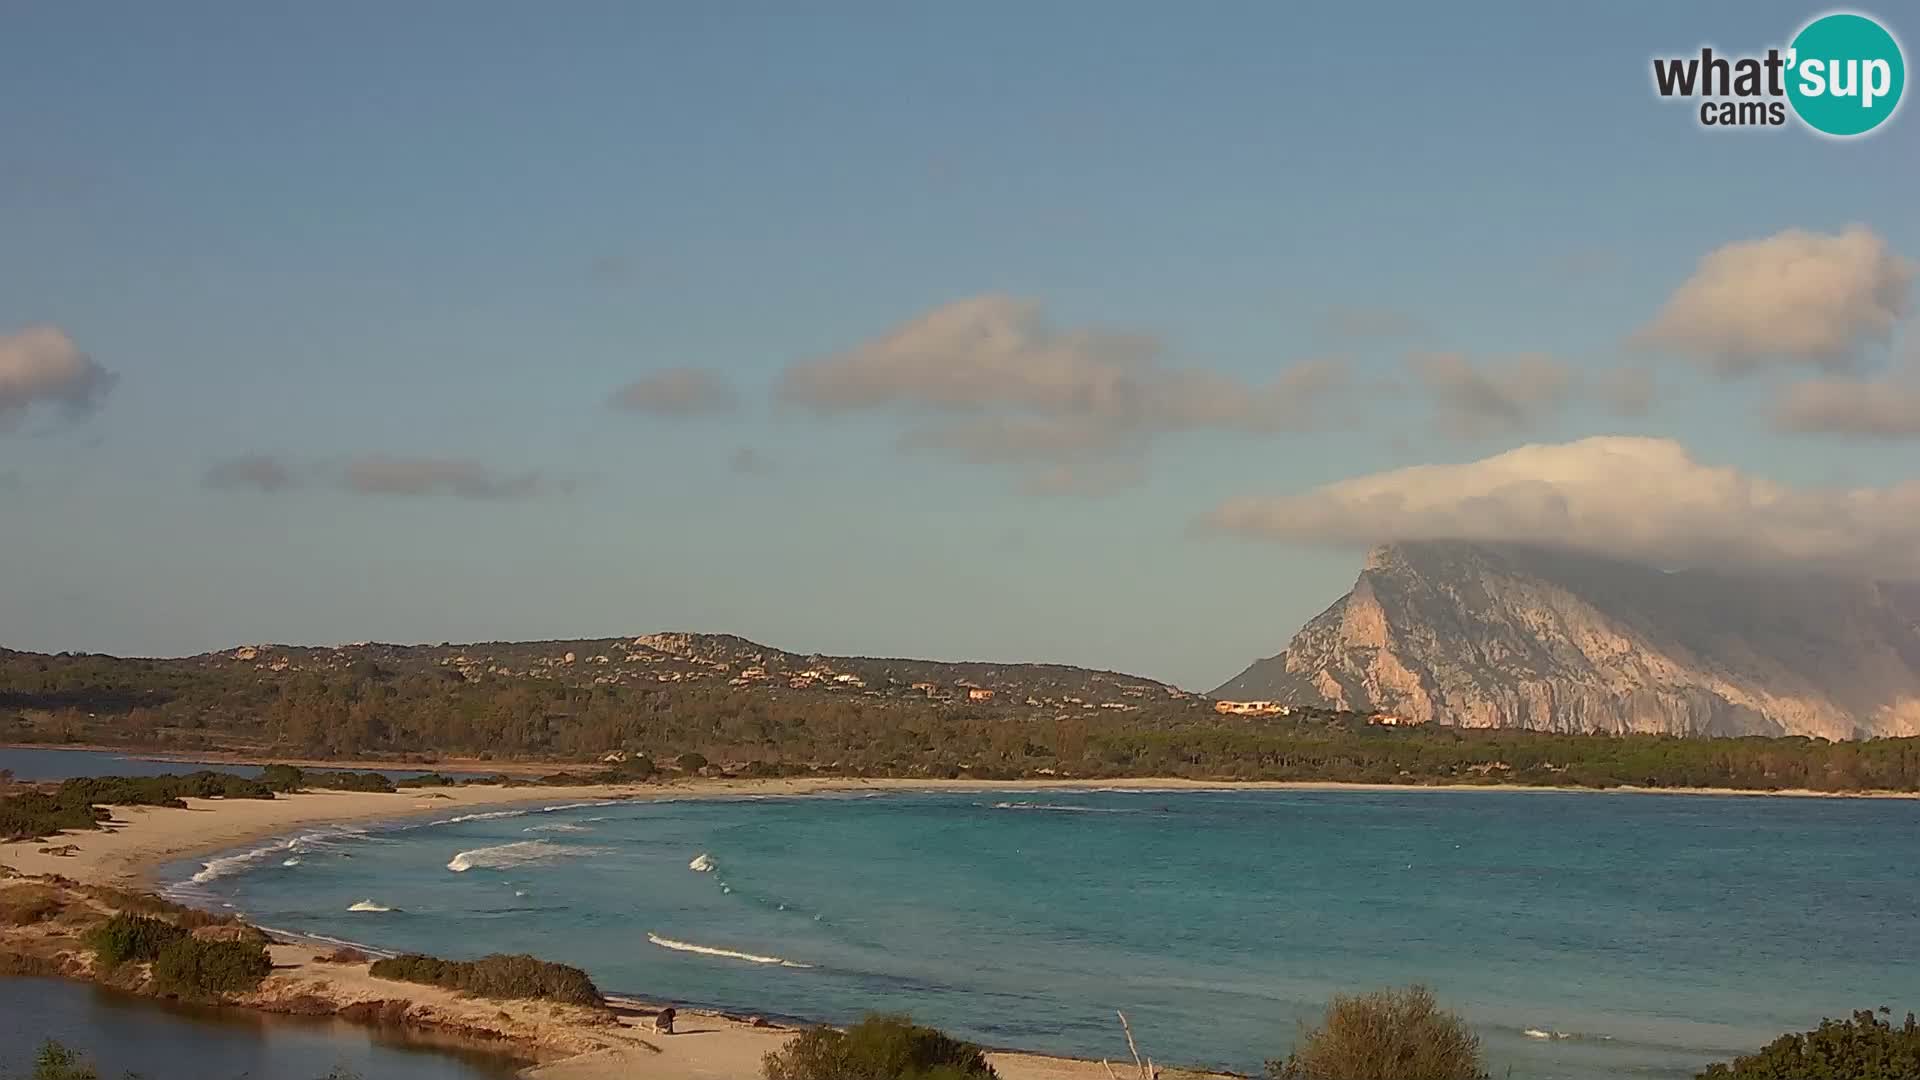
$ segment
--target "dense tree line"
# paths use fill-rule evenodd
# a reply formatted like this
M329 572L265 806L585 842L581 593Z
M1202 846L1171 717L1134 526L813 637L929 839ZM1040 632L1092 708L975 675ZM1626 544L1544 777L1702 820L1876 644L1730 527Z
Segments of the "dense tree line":
M659 761L702 760L766 776L814 769L864 775L1014 777L1046 774L1090 778L1140 776L1401 783L1501 783L1618 786L1920 790L1920 738L1833 742L1818 739L1576 735L1510 730L1369 727L1363 717L1315 711L1284 718L1223 717L1193 702L1152 702L1132 711L934 703L907 699L694 686L572 686L533 677L489 677L471 682L442 671L393 674L369 663L334 672L267 677L218 668L186 673L175 664L90 657L16 659L0 664L0 739L24 742L82 742L176 750L234 749L267 757L355 758L430 761L442 756L585 762L619 750Z

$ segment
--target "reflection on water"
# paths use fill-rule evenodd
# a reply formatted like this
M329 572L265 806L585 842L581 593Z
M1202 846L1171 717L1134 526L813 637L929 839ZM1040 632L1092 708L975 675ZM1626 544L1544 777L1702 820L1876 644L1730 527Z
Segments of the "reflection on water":
M24 1077L31 1073L33 1056L44 1039L56 1039L91 1056L104 1079L133 1073L146 1080L319 1080L336 1069L369 1080L505 1080L515 1074L515 1064L500 1056L397 1029L372 1028L333 1019L279 1017L242 1010L184 1006L131 996L68 980L0 978L0 1077Z

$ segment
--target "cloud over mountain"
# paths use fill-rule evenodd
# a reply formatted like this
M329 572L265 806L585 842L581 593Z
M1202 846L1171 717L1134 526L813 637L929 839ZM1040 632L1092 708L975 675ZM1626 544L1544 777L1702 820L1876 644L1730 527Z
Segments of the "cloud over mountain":
M1216 529L1275 540L1346 546L1417 540L1509 542L1568 548L1664 567L1699 566L1789 567L1920 580L1920 480L1879 488L1791 487L1732 468L1703 464L1673 439L1597 437L1569 443L1525 446L1475 462L1414 466L1345 480L1292 496L1239 498L1221 505L1203 520Z
M1696 358L1718 374L1734 376L1771 366L1810 366L1831 371L1849 368L1866 345L1886 343L1899 319L1909 311L1915 264L1893 252L1884 239L1863 226L1854 226L1834 235L1792 228L1761 240L1729 244L1707 254L1635 340Z

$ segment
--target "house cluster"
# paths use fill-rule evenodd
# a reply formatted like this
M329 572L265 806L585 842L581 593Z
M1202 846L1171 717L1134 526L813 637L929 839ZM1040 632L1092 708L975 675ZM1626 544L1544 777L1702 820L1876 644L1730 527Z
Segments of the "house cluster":
M1262 700L1248 701L1219 700L1214 703L1215 711L1223 715L1250 716L1286 716L1291 714L1292 706L1278 702Z
M1392 713L1380 712L1369 715L1368 724L1372 726L1395 727L1414 727L1423 725L1427 722L1425 718L1407 717Z

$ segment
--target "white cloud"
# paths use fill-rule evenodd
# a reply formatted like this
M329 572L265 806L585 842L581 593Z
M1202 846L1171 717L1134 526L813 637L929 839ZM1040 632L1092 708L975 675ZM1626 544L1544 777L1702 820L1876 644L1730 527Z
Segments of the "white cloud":
M898 441L902 450L943 453L967 462L1080 464L1116 458L1138 459L1156 438L1170 433L1208 430L1268 434L1311 427L1326 399L1344 385L1345 363L1328 358L1290 365L1262 385L1218 371L1166 366L1160 342L1150 336L1094 327L1063 330L1049 323L1037 303L999 295L985 295L941 305L852 350L789 365L777 390L782 400L828 415L853 410L890 410L913 421ZM1063 486L1051 480L1038 483L1042 489Z
M1891 251L1883 239L1863 226L1854 226L1832 235L1793 228L1757 241L1729 244L1706 255L1653 321L1636 335L1637 342L1694 356L1723 375L1739 375L1767 366L1808 365L1828 370L1846 369L1865 346L1887 342L1896 323L1909 309L1915 265Z
M1830 378L1811 381L1788 387L1777 402L1773 418L1776 429L1790 432L1831 434L1880 439L1920 438L1920 379L1864 379Z
M610 404L618 409L660 416L693 416L731 411L737 405L737 396L724 378L706 370L682 367L653 372L615 391L610 398Z
M1336 360L1310 361L1282 370L1270 384L1260 387L1233 376L1202 369L1164 367L1160 342L1150 336L1095 328L1061 330L1048 323L1037 303L998 295L985 295L951 303L923 314L850 351L791 365L783 374L778 394L785 400L823 412L891 407L922 411L1026 413L1079 419L1091 425L1154 432L1209 428L1275 432L1300 426L1312 419L1314 402L1341 382L1345 366Z
M1666 567L1701 566L1791 567L1920 580L1920 481L1879 488L1791 487L1737 470L1700 463L1677 441L1650 438L1597 437L1564 444L1531 445L1466 464L1422 465L1341 481L1293 496L1240 498L1223 504L1204 520L1213 528L1280 541L1362 547L1388 541L1443 540L1526 543L1574 549Z
M80 350L62 329L44 325L33 326L9 335L0 335L0 430L10 425L31 406L44 402L62 407L70 415L80 415L97 408L118 378Z

